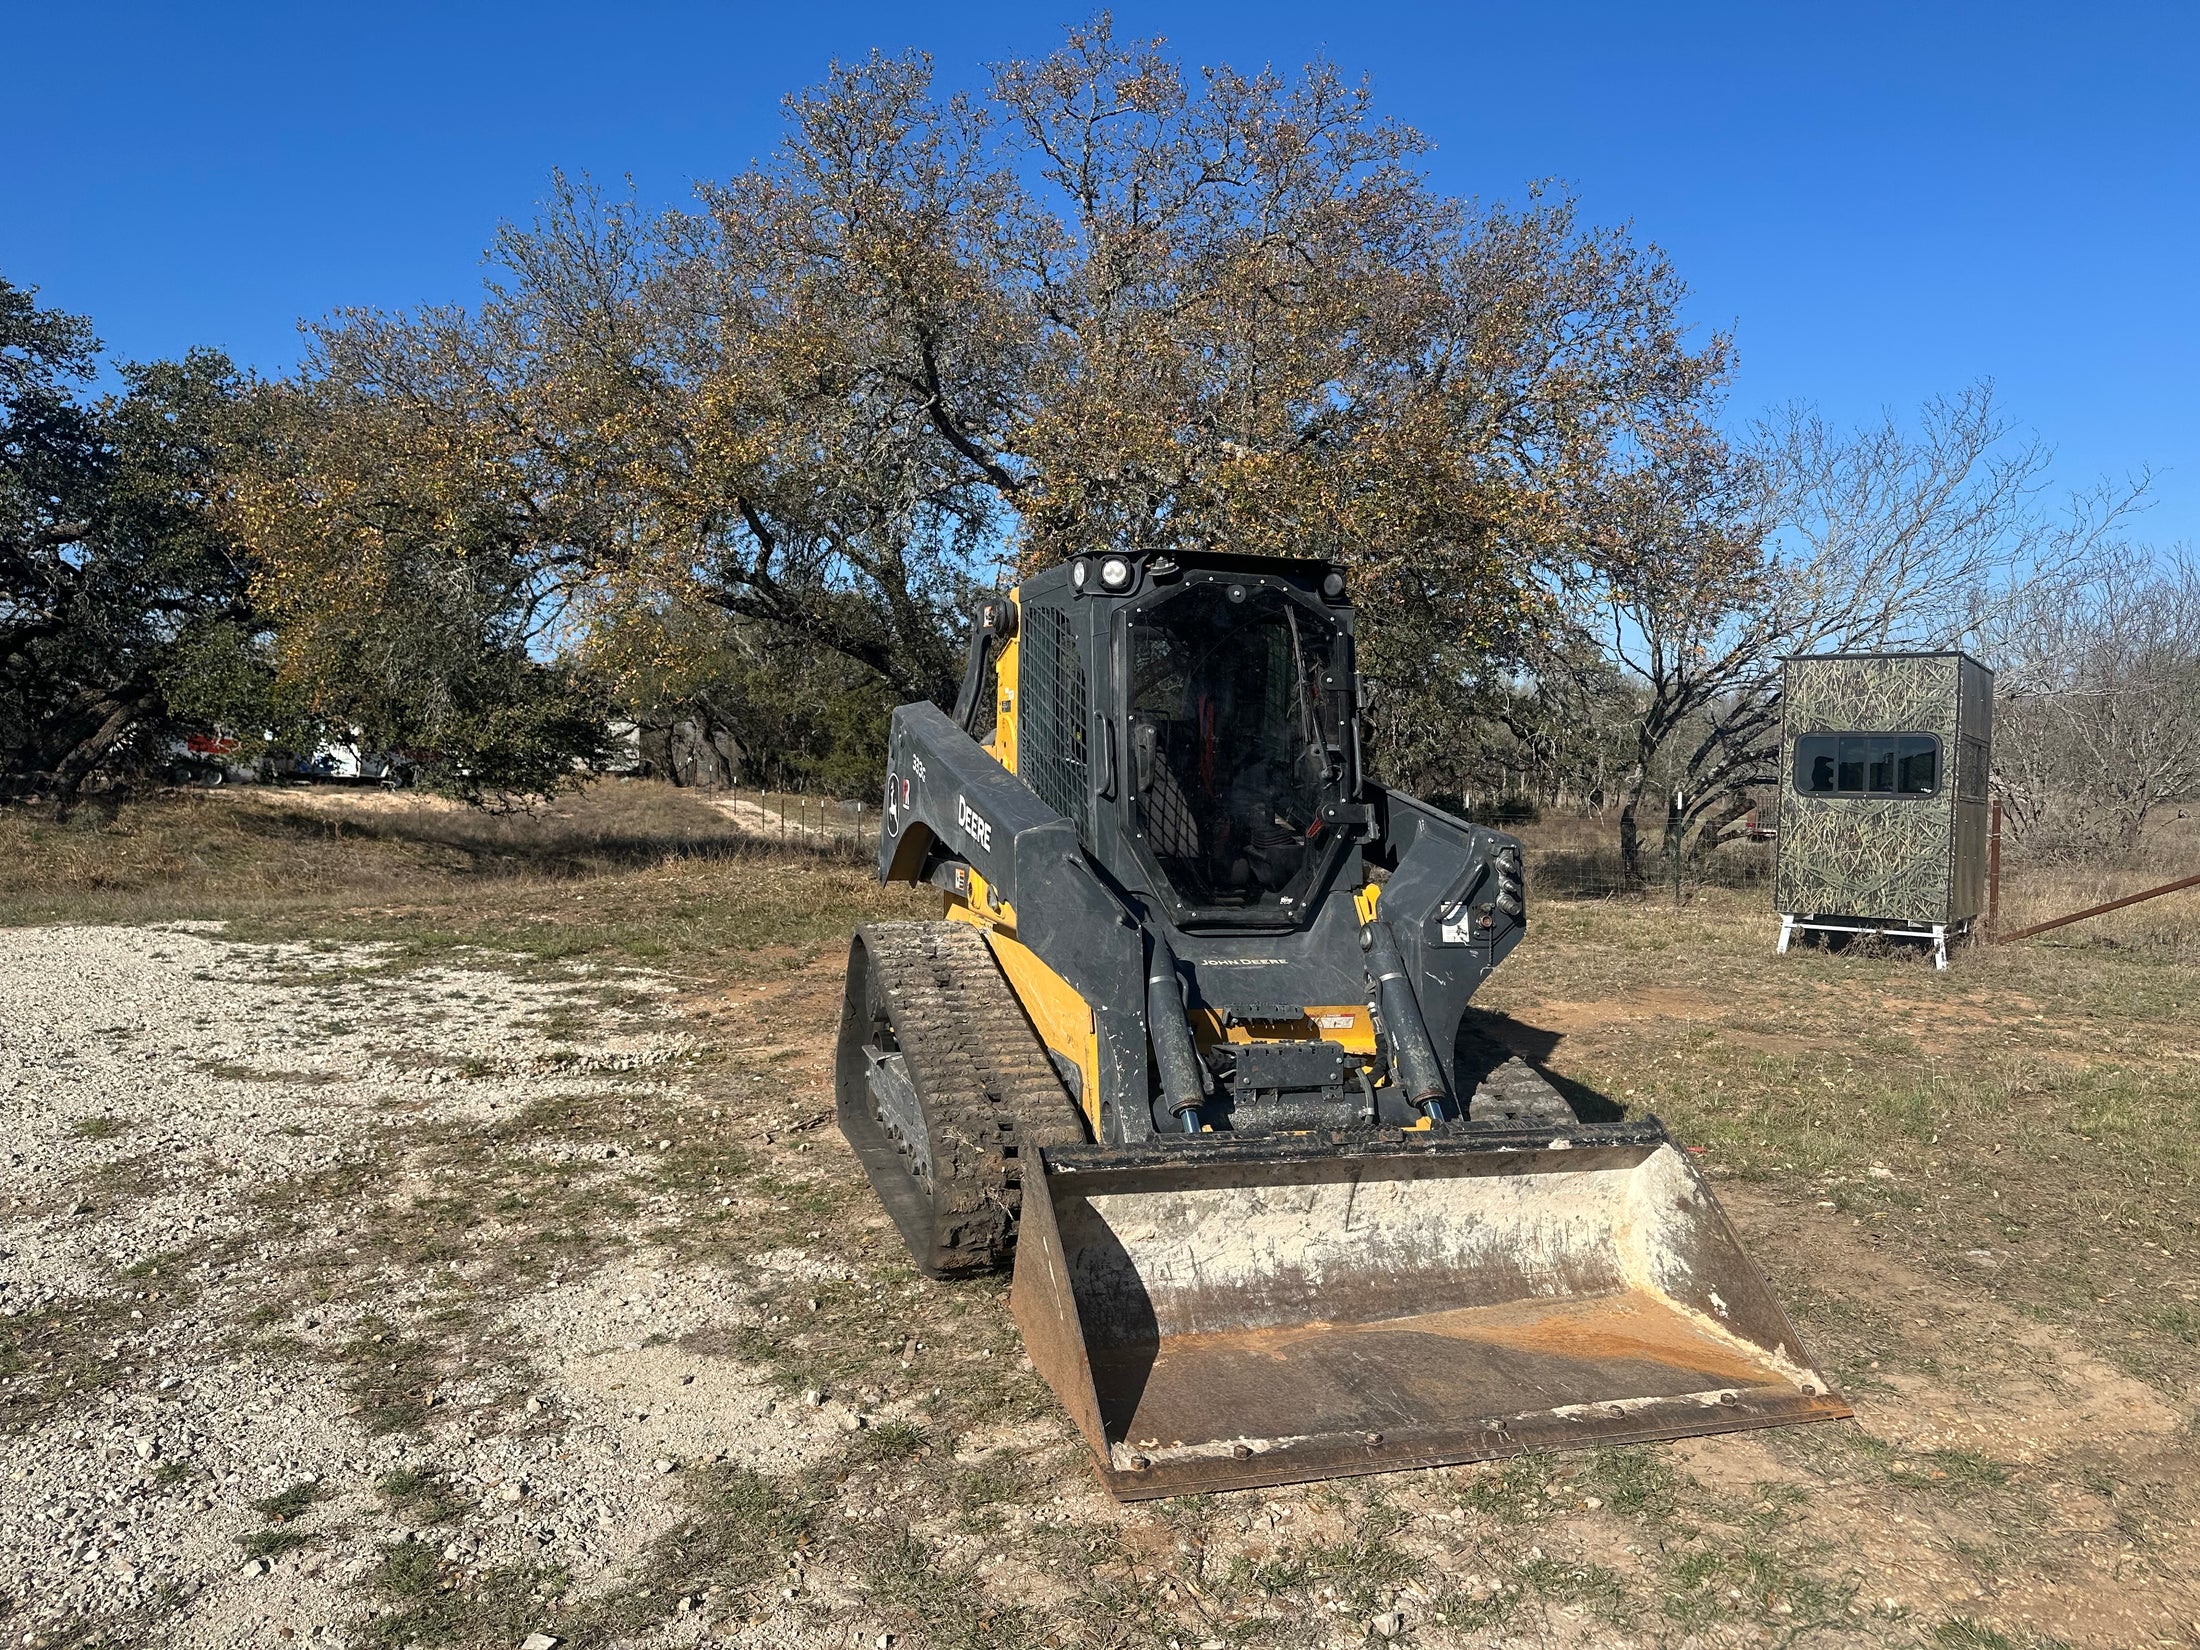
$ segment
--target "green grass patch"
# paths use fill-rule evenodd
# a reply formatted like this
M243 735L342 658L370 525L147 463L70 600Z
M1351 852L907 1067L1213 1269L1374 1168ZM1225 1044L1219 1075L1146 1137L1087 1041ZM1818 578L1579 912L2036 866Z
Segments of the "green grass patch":
M1540 1452L1481 1463L1466 1469L1455 1495L1460 1507L1501 1523L1512 1523L1541 1520L1546 1508L1544 1491L1558 1465L1555 1457Z
M239 1544L248 1557L272 1560L287 1552L317 1543L320 1539L318 1533L289 1527L277 1527L248 1533L238 1536Z
M299 1482L274 1495L254 1503L254 1510L270 1522L281 1523L296 1519L328 1493L317 1481L308 1480Z
M1733 1546L1705 1544L1665 1555L1658 1581L1663 1614L1677 1626L1698 1631L1741 1620L1775 1628L1797 1630L1844 1621L1850 1594L1809 1567L1799 1555L1752 1541Z
M417 1542L384 1544L377 1565L363 1585L380 1600L382 1609L354 1627L354 1642L384 1650L399 1650L416 1645L514 1646L553 1617L554 1606L569 1586L569 1576L556 1566L502 1565L467 1571L443 1560L435 1549Z
M1939 1650L2071 1650L2065 1640L2026 1633L2012 1635L1969 1617L1958 1616L1943 1620L1933 1626L1931 1642Z
M1586 1607L1607 1621L1619 1622L1629 1618L1629 1588L1617 1572L1592 1562L1546 1556L1522 1561L1515 1570L1523 1588L1556 1603Z
M872 1600L908 1634L919 1637L929 1650L1002 1650L1038 1644L1036 1624L1029 1610L991 1598L979 1584L974 1572L903 1528L860 1547L856 1559Z
M1632 1518L1661 1521L1673 1516L1683 1479L1672 1466L1668 1452L1657 1446L1602 1447L1591 1453L1581 1470L1580 1484L1598 1496L1611 1511Z
M1956 1496L1969 1495L2006 1485L2014 1473L2010 1466L1975 1452L1956 1450L1932 1450L1892 1464L1887 1471L1888 1482L1907 1488L1933 1490Z
M879 1466L907 1460L927 1451L931 1446L931 1436L922 1428L903 1421L890 1420L867 1427L855 1434L842 1457L852 1466Z
M1392 1590L1422 1574L1425 1563L1396 1539L1411 1523L1410 1515L1390 1502L1379 1489L1321 1487L1310 1499L1335 1511L1343 1528L1337 1537L1290 1537L1280 1542L1272 1556L1256 1561L1239 1556L1225 1575L1228 1584L1250 1590L1272 1601L1293 1600L1312 1606L1317 1596L1339 1600L1347 1612L1368 1613Z
M466 1503L451 1487L441 1474L431 1470L397 1469L383 1476L375 1486L377 1495L392 1513L407 1516L430 1525L448 1522L462 1511Z

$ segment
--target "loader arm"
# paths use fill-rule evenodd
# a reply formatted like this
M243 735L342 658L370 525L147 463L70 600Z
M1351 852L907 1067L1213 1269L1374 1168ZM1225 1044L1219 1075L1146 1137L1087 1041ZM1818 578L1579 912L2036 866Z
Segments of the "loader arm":
M1521 846L1516 839L1467 822L1401 792L1370 785L1376 824L1366 858L1389 873L1378 906L1411 980L1423 1023L1452 1093L1463 1106L1456 1075L1457 1034L1467 1004L1482 981L1520 943L1526 928Z
M1046 804L934 704L922 702L897 708L892 717L878 868L881 881L928 882L987 911L1089 1006L1094 1024L1101 1091L1085 1109L1113 1120L1117 1139L1150 1135L1145 1016L1145 943L1139 922L1088 865L1071 822Z

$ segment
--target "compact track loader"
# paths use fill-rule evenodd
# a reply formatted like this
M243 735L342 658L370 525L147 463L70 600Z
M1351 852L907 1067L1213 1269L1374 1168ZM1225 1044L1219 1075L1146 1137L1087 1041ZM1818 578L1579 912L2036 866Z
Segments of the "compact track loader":
M892 720L878 872L943 890L944 921L867 925L853 939L837 1053L837 1119L921 1270L940 1277L1015 1265L1011 1300L1030 1355L1091 1444L1103 1482L1122 1498L1173 1495L1847 1415L1742 1248L1703 1178L1656 1120L1592 1124L1517 1061L1480 1082L1459 1037L1467 999L1525 932L1520 843L1375 784L1362 772L1353 613L1339 568L1257 557L1102 555L1055 567L980 605L958 710L904 705Z

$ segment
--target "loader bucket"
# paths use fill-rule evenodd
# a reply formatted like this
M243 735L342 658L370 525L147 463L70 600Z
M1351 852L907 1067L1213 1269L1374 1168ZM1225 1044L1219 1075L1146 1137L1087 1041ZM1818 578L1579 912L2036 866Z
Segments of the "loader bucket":
M1468 1461L1542 1449L1646 1440L1843 1417L1851 1412L1811 1360L1696 1169L1655 1124L1287 1136L1045 1150L1039 1185L1026 1173L1012 1303L1030 1354L1091 1445L1102 1480L1118 1498L1140 1499Z

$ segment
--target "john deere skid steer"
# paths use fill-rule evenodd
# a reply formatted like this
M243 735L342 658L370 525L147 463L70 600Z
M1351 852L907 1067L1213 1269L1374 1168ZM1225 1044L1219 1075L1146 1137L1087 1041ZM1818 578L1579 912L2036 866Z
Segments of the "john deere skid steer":
M1480 1084L1458 1056L1464 1005L1525 931L1520 844L1373 783L1362 771L1352 613L1341 571L1317 561L1102 555L1055 567L980 605L958 711L909 704L892 718L879 874L943 890L944 921L867 925L853 941L837 1053L837 1119L920 1268L939 1277L1014 1265L1012 1301L1031 1358L1086 1436L1106 1486L1128 1499L1472 1460L1538 1448L1678 1436L1847 1415L1739 1244L1703 1178L1657 1122L1585 1123L1525 1067Z

